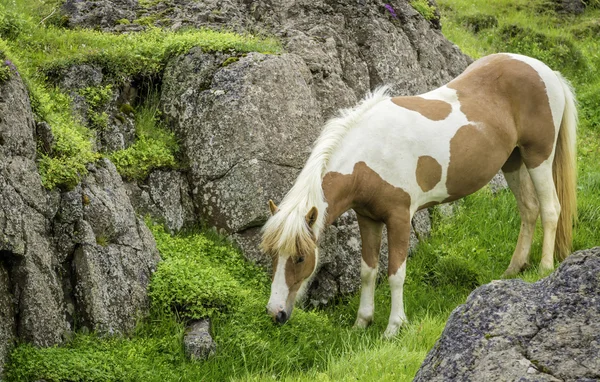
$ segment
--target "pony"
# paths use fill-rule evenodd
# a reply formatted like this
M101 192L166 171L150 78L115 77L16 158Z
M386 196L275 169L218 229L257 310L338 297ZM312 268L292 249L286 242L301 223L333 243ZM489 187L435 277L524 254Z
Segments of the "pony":
M363 328L372 322L374 313L374 294L383 224L387 226L389 255L388 276L391 292L391 311L384 337L393 337L407 320L403 304L403 292L412 215L418 210L464 197L485 186L501 168L517 203L521 222L517 245L503 277L515 276L527 265L537 218L540 214L543 230L542 258L538 270L545 273L554 269L554 253L559 261L570 253L576 208L576 129L578 120L575 96L571 86L563 76L536 59L516 54L501 53L484 57L471 64L462 74L442 87L418 96L391 97L386 87L377 89L354 108L346 110L326 124L298 178L279 206L269 200L271 216L263 227L261 248L273 261L272 287L267 312L277 323L284 323L290 318L296 297L302 295L319 264L318 240L323 230L349 208L356 212L362 244L360 303L354 327Z

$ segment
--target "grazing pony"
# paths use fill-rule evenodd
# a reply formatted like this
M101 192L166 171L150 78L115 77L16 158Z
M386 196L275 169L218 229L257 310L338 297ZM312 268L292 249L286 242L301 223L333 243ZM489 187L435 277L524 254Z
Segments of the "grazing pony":
M391 311L385 337L393 337L406 319L403 306L403 291L412 215L418 210L464 197L485 186L501 168L516 199L521 218L521 226L516 248L504 276L516 275L527 263L537 218L540 213L543 226L543 244L540 271L545 272L554 268L553 252L560 261L569 254L572 238L572 225L576 211L576 160L575 153L577 113L573 90L564 78L536 59L514 54L494 54L476 61L454 80L444 86L419 96L389 97L385 89L377 90L354 108L327 123L297 181L278 207L269 201L272 216L264 226L261 248L273 258L273 281L267 311L277 322L283 323L290 317L297 293L305 288L318 265L318 240L325 227L350 208L356 212L362 243L361 280L361 296L355 327L365 327L373 320L375 285L383 224L387 226L389 253L388 276L391 290Z

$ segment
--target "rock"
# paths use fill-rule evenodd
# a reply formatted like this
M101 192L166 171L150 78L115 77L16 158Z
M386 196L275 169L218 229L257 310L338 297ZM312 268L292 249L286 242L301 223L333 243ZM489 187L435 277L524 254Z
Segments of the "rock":
M136 217L119 175L111 162L105 159L99 163L96 170L86 177L82 183L81 194L83 217L76 224L80 236L73 257L73 265L75 281L74 293L75 301L81 317L81 324L101 333L125 333L133 329L137 318L147 310L148 304L146 289L159 258L154 239L142 220Z
M504 176L502 172L500 171L499 171L488 184L493 194L497 194L500 191L508 188L508 185Z
M210 334L210 319L204 319L202 320L194 321L187 326L185 335L184 336L184 347L186 355L193 360L204 360L213 355L216 349L216 345Z
M584 12L586 7L586 2L582 0L554 0L550 3L554 3L555 10L562 13L573 14L580 14Z
M62 7L62 11L68 18L68 26L73 28L77 27L109 29L115 26L121 20L125 19L132 22L136 17L135 9L137 5L137 0L67 0Z
M425 360L417 374L415 381L429 381L467 380L478 381L494 380L553 381L590 381L600 379L600 270L600 246L591 249L579 251L568 257L552 275L531 285L519 279L496 281L480 287L473 291L465 303L453 311L440 338Z
M185 159L189 164L194 202L208 223L232 233L264 224L268 216L265 202L270 198L281 198L291 186L310 150L313 138L318 134L319 115L309 85L310 75L299 56L286 54L275 56L252 53L225 67L221 67L215 72L210 89L202 90L203 75L216 68L215 61L206 62L205 54L195 51L178 59L167 67L163 97L164 113L180 138ZM184 66L198 68L194 71L181 72L179 63Z
M11 291L10 279L8 273L3 264L4 261L7 261L4 254L0 250L0 376L3 375L3 366L7 360L10 351L16 338L16 330L13 297Z
M150 215L153 220L163 223L172 232L178 231L184 227L193 225L195 221L195 215L189 187L186 177L178 171L154 170L144 182L133 182L125 184L128 195L135 210L140 216Z
M19 339L41 346L48 346L60 342L68 328L63 311L61 282L55 271L55 261L52 244L52 228L49 220L57 210L56 199L44 191L34 160L36 155L35 125L26 89L19 76L13 76L0 86L0 262L10 282L0 294L0 300L14 299L15 307L12 317Z

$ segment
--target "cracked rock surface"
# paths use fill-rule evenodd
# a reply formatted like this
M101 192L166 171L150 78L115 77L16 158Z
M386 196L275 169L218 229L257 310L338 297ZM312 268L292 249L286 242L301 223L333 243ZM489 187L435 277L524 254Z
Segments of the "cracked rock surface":
M597 381L600 377L600 246L591 249L579 251L569 256L553 274L533 284L526 283L519 279L496 281L478 288L471 294L465 303L453 311L440 338L425 360L414 381Z

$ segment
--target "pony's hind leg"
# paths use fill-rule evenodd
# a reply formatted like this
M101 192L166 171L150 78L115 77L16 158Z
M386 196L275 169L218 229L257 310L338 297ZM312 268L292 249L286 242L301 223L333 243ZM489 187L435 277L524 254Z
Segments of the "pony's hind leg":
M358 310L357 317L354 327L359 328L363 328L367 326L372 322L374 314L374 296L378 265L382 234L383 223L375 221L367 217L357 213L357 217L362 241L361 276L361 290L360 305Z
M539 214L539 206L534 186L530 176L525 166L519 161L520 165L517 170L509 172L503 168L505 178L510 188L516 199L521 219L521 223L518 241L509 266L501 277L505 278L514 276L527 267L528 263L530 250L534 235L536 221Z
M527 168L530 175L537 194L540 206L540 211L543 228L542 258L540 263L539 272L543 274L553 270L554 266L554 250L556 233L558 221L561 209L553 178L552 170L553 155L536 168Z

